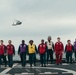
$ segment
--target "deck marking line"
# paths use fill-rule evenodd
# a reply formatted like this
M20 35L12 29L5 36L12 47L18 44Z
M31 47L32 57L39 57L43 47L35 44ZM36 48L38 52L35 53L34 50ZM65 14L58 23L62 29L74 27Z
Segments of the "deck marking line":
M67 72L62 72L62 74L65 74L69 72Z
M22 74L26 75L24 74L29 74L34 75L34 73L20 73Z
M58 72L45 72L43 73L38 73L41 74L58 74Z
M27 72L30 72L30 70L26 69Z
M17 63L15 64L14 64L12 68L8 68L1 72L0 74L5 74L9 71L14 67L17 66L18 63Z
M36 71L41 72L39 69L36 69Z

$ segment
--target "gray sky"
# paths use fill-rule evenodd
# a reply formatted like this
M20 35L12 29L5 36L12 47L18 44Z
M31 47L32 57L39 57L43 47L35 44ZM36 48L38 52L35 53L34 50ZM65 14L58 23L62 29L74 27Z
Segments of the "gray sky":
M11 39L15 42L14 43L18 44L21 39L24 39L28 41L29 39L33 39L38 42L39 41L40 43L40 39L45 38L43 39L47 39L47 36L50 35L51 35L54 41L56 41L56 39L59 35L63 40L64 38L63 42L65 39L65 43L67 39L72 39L74 42L74 40L76 33L76 0L0 0L0 27L1 25L0 30L0 38L5 40L8 41L6 40ZM17 26L13 27L12 24L15 19L16 21L16 19L21 21L23 22L21 26Z

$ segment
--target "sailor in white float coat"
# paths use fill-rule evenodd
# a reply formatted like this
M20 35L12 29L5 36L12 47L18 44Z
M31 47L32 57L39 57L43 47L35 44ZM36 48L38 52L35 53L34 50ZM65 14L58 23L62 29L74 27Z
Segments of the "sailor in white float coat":
M47 46L47 63L48 65L49 58L50 56L50 62L53 63L53 54L54 48L54 44L51 40L51 36L48 36L48 41L46 42Z

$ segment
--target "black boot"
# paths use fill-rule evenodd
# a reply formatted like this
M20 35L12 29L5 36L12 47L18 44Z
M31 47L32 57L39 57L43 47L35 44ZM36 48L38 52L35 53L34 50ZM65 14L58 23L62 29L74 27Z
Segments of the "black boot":
M36 66L36 64L33 65Z
M46 67L46 65L44 63L44 67Z
M43 64L41 64L41 67L43 67Z
M30 64L30 67L32 67L32 64Z

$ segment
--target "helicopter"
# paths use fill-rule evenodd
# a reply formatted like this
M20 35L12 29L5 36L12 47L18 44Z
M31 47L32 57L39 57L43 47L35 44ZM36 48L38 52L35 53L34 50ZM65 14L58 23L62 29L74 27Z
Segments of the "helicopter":
M13 26L21 25L23 23L21 21L17 20L15 20L12 25Z

